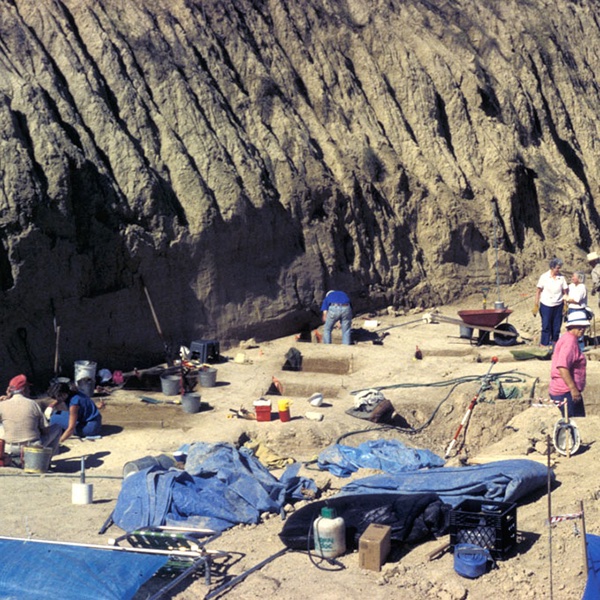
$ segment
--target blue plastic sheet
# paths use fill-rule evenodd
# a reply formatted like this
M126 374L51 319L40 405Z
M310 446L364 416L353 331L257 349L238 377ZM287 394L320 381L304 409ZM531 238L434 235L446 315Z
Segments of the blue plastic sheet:
M289 465L279 481L249 452L224 443L212 444L198 442L187 447L186 471L172 469L165 471L155 466L132 474L124 480L113 515L114 522L124 530L131 531L140 527L165 525L207 528L217 531L223 531L239 523L257 524L263 512L281 513L286 502L304 498L303 490L317 491L316 485L312 480L298 477L299 464Z
M409 448L399 441L395 440L376 440L364 442L357 447L346 446L338 444L330 446L320 453L317 463L320 469L329 471L339 477L348 477L361 468L378 469L391 474L397 474L426 468L443 467L445 463L444 459L427 449L422 450Z
M96 600L129 600L148 579L167 562L169 557L107 549L89 548L85 546L0 538L0 598L13 600L80 600L87 597Z
M540 463L526 459L499 461L483 465L460 467L448 467L404 473L400 475L377 475L356 480L342 488L341 494L378 493L436 493L445 503L455 506L466 499L485 499L503 502L514 502L541 487L547 486L548 468ZM550 477L554 481L554 473L550 469Z
M600 536L588 534L586 534L588 565L588 577L582 600L600 600Z

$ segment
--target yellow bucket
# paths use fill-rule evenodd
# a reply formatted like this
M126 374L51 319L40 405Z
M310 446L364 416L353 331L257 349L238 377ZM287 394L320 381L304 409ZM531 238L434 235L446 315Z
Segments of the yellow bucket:
M25 473L46 473L50 465L52 454L52 448L48 448L39 446L23 446L23 468Z
M289 399L285 398L278 399L278 405L279 417L280 421L285 422L290 421L291 418L289 409L290 403Z

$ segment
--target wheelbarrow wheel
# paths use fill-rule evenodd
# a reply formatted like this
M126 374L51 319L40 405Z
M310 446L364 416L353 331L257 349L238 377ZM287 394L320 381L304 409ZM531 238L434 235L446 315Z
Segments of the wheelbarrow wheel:
M515 345L517 342L517 337L512 335L506 335L500 332L503 331L518 334L517 329L512 325L508 323L502 323L495 328L494 335L494 341L496 345L503 346L505 347Z

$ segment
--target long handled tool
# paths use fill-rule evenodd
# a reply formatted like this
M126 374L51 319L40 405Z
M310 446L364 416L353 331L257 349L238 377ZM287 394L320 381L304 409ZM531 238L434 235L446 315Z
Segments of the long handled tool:
M60 325L56 325L56 319L54 323L55 329L55 346L54 369L54 374L56 378L59 374L60 369L59 366L60 354L59 350L60 332Z
M498 357L492 357L490 366L485 376L483 377L481 385L477 393L471 401L463 418L457 430L446 451L444 458L448 459L455 444L461 432L468 422L472 412L481 394L488 385L489 374L493 366L498 362Z
M142 279L142 284L147 301L152 314L153 319L158 333L163 343L165 351L166 357L166 361L169 366L172 364L170 348L165 338L159 321L151 298L148 290L143 280Z

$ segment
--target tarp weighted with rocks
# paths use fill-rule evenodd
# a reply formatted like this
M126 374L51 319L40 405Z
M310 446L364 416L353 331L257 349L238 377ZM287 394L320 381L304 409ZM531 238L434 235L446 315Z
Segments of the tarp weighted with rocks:
M345 446L338 443L328 447L319 454L317 462L320 469L329 471L338 477L347 477L361 468L379 469L387 473L400 473L435 467L444 467L445 460L427 449L423 450L409 448L399 441L395 440L375 440L364 442L357 447Z
M237 524L257 524L263 512L281 513L286 502L295 499L305 499L304 491L314 495L318 489L312 480L298 476L299 463L290 465L278 481L246 448L236 449L233 445L224 443L212 444L198 442L190 445L187 453L186 470L171 469L166 471L157 467L152 467L133 474L124 480L112 517L115 523L127 532L141 527L167 525L207 528L217 531L223 531Z

